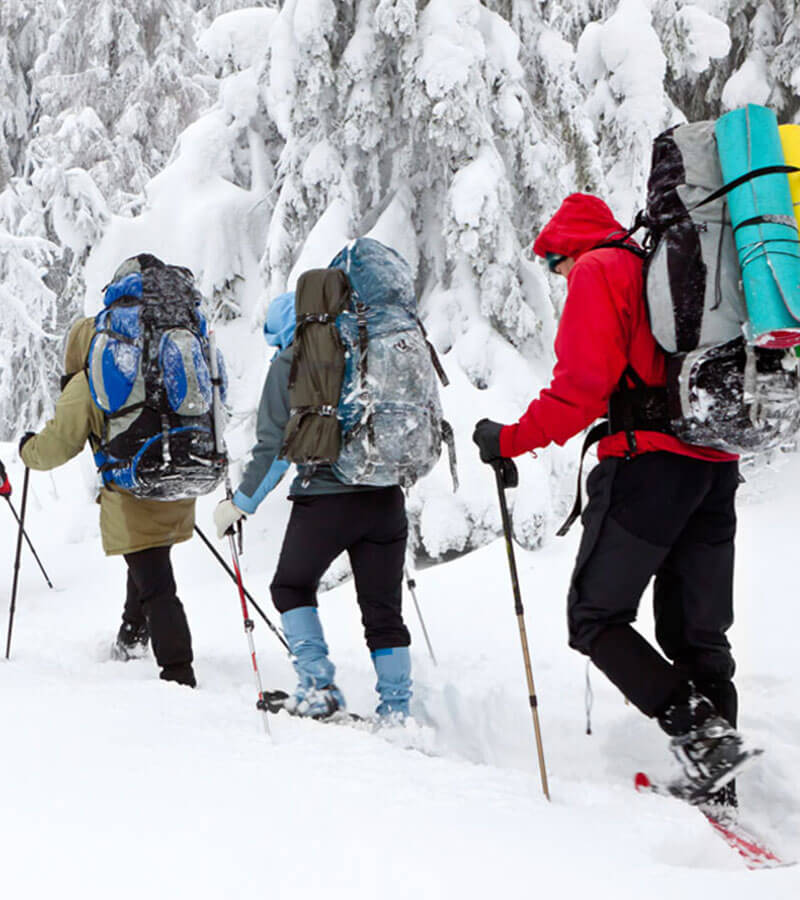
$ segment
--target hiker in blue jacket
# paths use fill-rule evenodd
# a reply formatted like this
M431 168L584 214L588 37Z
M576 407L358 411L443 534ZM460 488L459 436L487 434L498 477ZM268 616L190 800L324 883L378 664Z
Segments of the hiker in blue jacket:
M293 506L271 588L272 601L278 610L298 678L296 690L282 705L291 714L323 719L346 707L345 700L335 681L335 667L330 660L317 609L317 591L322 574L339 554L347 550L351 563L368 647L377 673L378 713L382 720L401 721L408 715L411 695L409 635L401 613L402 582L408 529L403 492L399 486L380 487L340 482L330 465L320 464L312 467L300 466L288 493ZM213 514L218 535L221 539L240 518L251 513L282 478L291 463L280 458L286 424L290 417L289 378L292 365L295 322L295 294L288 292L271 301L264 330L268 344L278 349L268 372L257 413L256 442L240 483L232 498L221 501Z

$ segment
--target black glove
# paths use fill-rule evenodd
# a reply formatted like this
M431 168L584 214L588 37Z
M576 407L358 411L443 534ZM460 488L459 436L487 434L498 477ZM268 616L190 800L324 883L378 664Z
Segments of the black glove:
M6 470L1 460L0 462L0 496L10 497L12 492L11 486L8 480Z
M36 433L32 431L26 431L20 439L18 447L19 452L21 453L22 449L29 439L35 436Z
M485 418L476 423L472 438L473 442L479 447L481 460L486 463L490 463L501 458L500 445L500 433L504 425Z

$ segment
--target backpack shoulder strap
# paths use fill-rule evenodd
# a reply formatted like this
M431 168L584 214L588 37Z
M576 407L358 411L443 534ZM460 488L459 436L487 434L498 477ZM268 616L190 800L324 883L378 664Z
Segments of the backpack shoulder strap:
M637 245L626 242L625 240L620 239L601 243L592 248L592 250L608 248L616 248L626 250L632 253L642 259L646 259L649 254L645 249Z
M560 537L566 535L582 511L582 473L584 458L589 449L610 433L608 420L603 420L591 428L586 435L581 451L578 470L576 496L573 506L567 518L555 534Z

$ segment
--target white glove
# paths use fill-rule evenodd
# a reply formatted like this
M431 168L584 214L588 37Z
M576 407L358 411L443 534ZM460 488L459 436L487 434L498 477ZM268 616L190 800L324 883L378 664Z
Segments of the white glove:
M218 539L222 539L239 519L245 516L245 513L241 510L229 499L225 499L220 501L214 511L213 517L217 532Z

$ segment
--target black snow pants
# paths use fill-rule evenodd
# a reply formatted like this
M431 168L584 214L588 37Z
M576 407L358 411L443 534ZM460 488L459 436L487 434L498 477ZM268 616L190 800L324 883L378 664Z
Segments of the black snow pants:
M732 680L735 667L726 633L733 621L732 593L736 521L734 499L739 479L737 462L711 462L664 452L653 452L630 459L603 459L590 475L587 484L589 500L583 514L584 531L571 582L568 600L569 645L588 656L641 711L650 716L659 715L680 686L689 680L714 703L720 713L735 726L737 717L737 699ZM653 575L656 639L670 663L630 626L635 621L641 596Z
M366 641L370 651L410 645L410 636L401 614L402 584L408 527L402 490L396 486L366 491L299 496L292 498L293 506L271 588L273 603L280 613L304 606L316 606L318 585L326 569L340 553L347 551L351 563Z
M138 551L124 556L128 569L126 602L122 618L124 622L137 626L146 621L149 626L154 656L161 668L182 666L191 663L193 659L191 636L184 609L178 597L170 557L170 545Z

